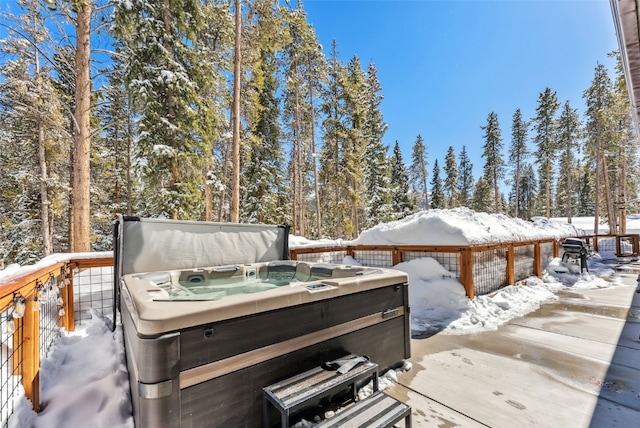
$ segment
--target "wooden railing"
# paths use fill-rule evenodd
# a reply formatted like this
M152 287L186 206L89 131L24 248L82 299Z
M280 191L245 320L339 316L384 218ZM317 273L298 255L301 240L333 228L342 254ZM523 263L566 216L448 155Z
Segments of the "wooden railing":
M6 425L8 418L13 411L12 405L19 381L22 385L25 393L36 411L40 410L39 391L39 375L41 359L47 356L49 350L59 336L61 327L70 332L75 329L76 319L75 303L83 292L73 280L82 278L82 271L92 268L113 267L113 259L109 252L103 257L89 256L85 258L80 255L58 255L45 259L36 265L20 269L14 277L5 278L0 285L0 313L2 329L2 349L0 363L3 369L0 373L0 385L3 401L0 405L2 426ZM100 295L109 291L101 290Z
M472 299L477 295L492 293L502 287L533 276L541 277L545 268L552 257L558 257L560 250L559 240L551 238L536 240L522 241L485 245L453 246L377 245L356 245L291 248L292 259L341 263L345 256L353 257L361 265L379 267L392 267L402 262L422 257L432 257L455 276L462 284L468 297ZM639 256L639 236L635 234L623 235L590 235L577 237L584 240L598 252L600 242L615 239L615 254L619 257Z

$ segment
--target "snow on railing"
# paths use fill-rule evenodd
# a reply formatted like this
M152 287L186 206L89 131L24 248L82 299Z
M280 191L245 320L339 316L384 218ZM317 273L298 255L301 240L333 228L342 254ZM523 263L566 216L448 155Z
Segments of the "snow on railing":
M112 312L113 302L111 295L113 258L111 252L92 253L55 254L29 266L10 265L0 271L0 427L5 427L12 413L15 400L23 394L32 402L35 410L39 410L39 376L40 362L46 358L51 347L60 336L60 329L74 331L76 323L80 324L89 317L88 310L92 307L105 315Z

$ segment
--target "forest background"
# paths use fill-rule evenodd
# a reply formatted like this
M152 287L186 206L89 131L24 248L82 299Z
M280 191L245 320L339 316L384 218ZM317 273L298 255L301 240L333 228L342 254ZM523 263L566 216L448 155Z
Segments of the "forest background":
M638 211L638 144L630 114L628 94L620 61L613 76L602 63L595 67L591 85L584 90L585 112L581 116L570 100L561 103L552 87L540 92L534 117L526 118L518 108L507 123L500 124L496 112L488 112L483 130L481 173L476 175L466 147L449 147L445 159L430 159L424 138L417 134L410 153L402 153L397 140L391 148L383 142L387 129L381 109L383 90L374 61L364 65L355 54L346 64L339 59L337 40L326 57L301 2L266 0L20 0L0 16L0 163L0 262L31 263L53 252L111 250L111 226L116 214L212 221L231 221L290 224L294 234L311 238L354 238L365 228L406 217L417 210L466 206L478 211L495 212L527 219L536 216L591 216L608 221L610 231L624 231L624 210Z

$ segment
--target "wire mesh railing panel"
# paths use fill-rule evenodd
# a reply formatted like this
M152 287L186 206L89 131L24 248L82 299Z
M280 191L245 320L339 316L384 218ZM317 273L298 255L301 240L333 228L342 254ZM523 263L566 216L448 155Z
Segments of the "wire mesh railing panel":
M547 268L554 257L554 242L544 242L540 244L541 269L543 270Z
M488 294L499 289L507 284L507 248L495 249L473 252L473 275L474 291L476 295Z
M620 244L620 256L628 256L633 255L634 250L633 249L633 241L631 237L629 236L621 236L620 238L619 236Z
M23 395L23 389L21 383L21 379L19 375L22 371L22 367L24 358L22 344L23 329L21 320L14 320L10 318L10 314L11 310L5 310L0 315L1 319L0 324L0 386L1 390L0 411L0 427L4 428L8 426L8 421L14 410L14 404L16 399Z
M435 260L446 269L450 272L458 279L460 279L460 253L431 252L411 251L403 251L403 261L410 261L416 259L429 257Z
M312 253L296 253L296 260L306 262L334 263L339 264L343 263L343 261L347 254L346 250L341 250L337 251L324 252Z
M535 275L535 247L534 244L519 246L514 247L514 271L515 281L519 281Z
M61 334L60 328L58 324L60 311L64 308L59 286L64 284L63 279L60 279L60 283L53 278L51 278L38 293L37 307L39 310L39 351L40 359L43 360L48 356L53 344L57 341Z
M363 265L368 267L372 267L389 268L393 267L393 254L391 250L354 250L354 259Z
M92 308L100 314L104 316L111 315L113 308L113 267L97 267L82 270L74 274L73 282L74 288L74 317L76 326L88 323L91 319L91 315L90 311Z

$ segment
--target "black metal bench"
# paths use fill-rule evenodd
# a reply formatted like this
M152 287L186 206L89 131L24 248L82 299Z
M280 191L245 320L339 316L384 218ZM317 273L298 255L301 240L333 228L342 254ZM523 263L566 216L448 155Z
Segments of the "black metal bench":
M411 408L406 404L382 392L378 391L372 395L346 408L331 418L324 421L317 425L316 428L331 428L335 427L348 428L387 428L392 427L397 423L403 419L405 420L404 428L411 428Z
M357 384L369 378L373 379L373 390L378 391L378 364L365 360L344 373L336 369L330 369L318 367L263 388L263 422L265 428L270 428L270 413L269 404L273 405L281 415L281 428L289 428L290 416L306 408L311 404L324 397L328 397L347 388L352 388L352 399L356 400L357 390ZM351 359L355 363L355 359L360 357L353 355L349 355L340 359L341 363L349 364Z

